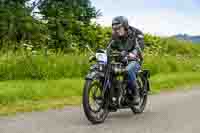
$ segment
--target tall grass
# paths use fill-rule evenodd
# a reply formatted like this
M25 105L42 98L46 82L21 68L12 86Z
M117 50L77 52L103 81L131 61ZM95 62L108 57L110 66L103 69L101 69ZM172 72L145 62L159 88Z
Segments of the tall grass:
M43 79L50 79L71 78L77 78L81 77L83 78L86 74L90 65L88 61L88 57L84 56L72 55L59 56L53 55L47 57L42 55L39 55L35 56L26 57L22 56L12 56L12 58L5 59L1 59L0 62L0 80L15 80L34 79L38 80ZM144 62L143 68L145 69L149 69L150 70L152 75L159 74L159 73L180 72L186 72L199 71L200 61L199 57L193 58L170 56L166 56L162 55L164 56L146 56Z
M200 58L198 57L189 58L185 57L168 56L162 55L164 56L146 56L144 62L143 68L145 69L149 69L151 71L151 75L161 74L165 73L180 72L200 72Z
M38 55L36 56L32 56L28 57L20 56L14 57L7 59L1 59L0 68L0 80L10 80L37 79L54 79L78 77L83 77L86 72L88 68L88 65L87 58L83 56L74 56L70 55L64 56L56 56L54 55L46 57L44 56Z

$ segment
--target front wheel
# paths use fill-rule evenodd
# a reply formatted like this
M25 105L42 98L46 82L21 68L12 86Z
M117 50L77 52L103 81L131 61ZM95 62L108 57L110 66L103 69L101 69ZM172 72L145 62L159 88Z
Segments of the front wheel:
M96 124L104 122L109 112L107 107L105 103L107 102L103 101L102 94L102 88L101 84L99 80L86 80L85 83L83 92L83 96L82 99L84 112L87 118L91 123Z

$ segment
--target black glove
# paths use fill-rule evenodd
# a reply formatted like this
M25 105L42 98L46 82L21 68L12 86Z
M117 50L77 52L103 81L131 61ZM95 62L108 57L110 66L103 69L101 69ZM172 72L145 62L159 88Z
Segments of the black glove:
M127 63L128 60L127 55L128 57L128 52L126 51L121 51L121 59L122 63Z
M128 52L124 50L122 51L121 52L121 57L123 58L127 56L128 54Z
M122 63L127 64L128 62L128 57L127 56L122 59Z

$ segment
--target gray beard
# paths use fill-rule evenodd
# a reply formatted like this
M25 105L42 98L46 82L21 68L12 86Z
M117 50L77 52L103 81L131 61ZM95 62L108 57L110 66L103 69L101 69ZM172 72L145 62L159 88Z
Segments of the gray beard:
M114 34L112 34L112 40L119 40L117 41L122 40L126 40L128 38L125 36L121 36Z

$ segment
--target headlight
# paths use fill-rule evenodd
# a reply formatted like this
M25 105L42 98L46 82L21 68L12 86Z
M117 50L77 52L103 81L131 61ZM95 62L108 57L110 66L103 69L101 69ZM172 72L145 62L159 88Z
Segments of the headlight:
M104 53L96 53L96 55L97 61L105 63L107 63L107 55Z

